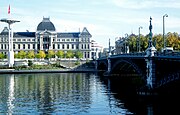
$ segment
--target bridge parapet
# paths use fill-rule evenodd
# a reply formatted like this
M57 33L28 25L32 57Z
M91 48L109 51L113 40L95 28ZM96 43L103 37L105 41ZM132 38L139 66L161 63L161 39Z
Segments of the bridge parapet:
M155 56L180 56L180 52L155 52Z

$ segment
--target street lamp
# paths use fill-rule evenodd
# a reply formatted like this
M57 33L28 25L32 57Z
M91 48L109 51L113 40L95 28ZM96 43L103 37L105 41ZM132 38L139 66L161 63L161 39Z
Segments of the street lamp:
M164 50L166 46L166 41L164 36L165 32L165 23L164 25L165 21L164 18L169 16L166 14L164 15L163 16L163 35L164 47L163 46Z
M128 36L127 32L125 35L125 53L127 53L127 45L126 47L127 44L126 43Z
M4 18L5 19L1 19L0 21L3 22L7 23L9 28L8 27L9 31L8 36L9 41L8 39L9 43L8 46L9 44L8 57L8 63L9 67L13 67L14 63L14 58L13 43L13 32L11 26L13 24L17 22L21 22L20 21L12 19L8 19Z
M139 53L140 51L140 29L144 28L141 26L139 27L139 31L138 44L138 49L137 47Z

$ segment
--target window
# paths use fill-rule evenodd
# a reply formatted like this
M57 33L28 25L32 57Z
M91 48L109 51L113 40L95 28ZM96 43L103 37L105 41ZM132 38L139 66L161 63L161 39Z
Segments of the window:
M55 49L55 44L53 44L53 49Z
M31 41L31 39L28 39L28 41Z
M18 44L18 49L20 49L20 44Z
M30 49L30 44L28 44L28 49Z
M72 42L74 42L74 39L71 39Z
M64 43L62 46L62 49L65 49Z
M18 41L21 41L21 39L18 39Z
M65 40L66 39L62 39L63 43Z
M85 50L86 48L86 43L85 45Z
M91 57L90 56L89 54L90 54L88 51L87 58Z
M4 45L5 49L7 48L5 43L5 47Z
M23 41L26 41L26 39L23 39Z
M65 40L69 42L70 40L69 39Z
M74 49L74 44L72 44L72 49Z
M82 43L81 49L83 49L83 45Z
M69 44L67 44L67 49L69 49Z
M33 49L35 49L35 44L33 44Z
M3 44L1 44L1 49L3 49Z
M58 49L60 49L60 44L58 44Z
M15 44L13 44L13 49L15 49Z
M23 49L25 49L25 44L23 44Z

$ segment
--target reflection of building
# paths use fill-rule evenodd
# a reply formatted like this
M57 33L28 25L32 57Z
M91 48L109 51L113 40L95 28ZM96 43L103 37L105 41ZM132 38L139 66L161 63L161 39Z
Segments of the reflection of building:
M50 20L49 18L43 18L42 22L41 22L38 24L36 32L28 32L30 31L24 32L15 32L13 42L14 42L13 46L15 54L16 53L22 50L27 51L25 52L33 50L36 52L40 50L44 50L46 52L49 50L53 50L55 51L62 50L66 52L69 50L75 51L76 50L80 50L83 54L83 58L87 58L90 59L91 57L91 44L90 40L92 36L91 35L88 31L86 27L83 28L82 32L63 32L65 33L56 32L55 26L54 25ZM7 54L8 50L8 31L9 31L7 27L6 26L0 34L0 52L2 52L5 54Z
M100 53L103 52L103 46L100 46L98 43L93 40L91 42L91 53L92 59L95 59L100 57Z

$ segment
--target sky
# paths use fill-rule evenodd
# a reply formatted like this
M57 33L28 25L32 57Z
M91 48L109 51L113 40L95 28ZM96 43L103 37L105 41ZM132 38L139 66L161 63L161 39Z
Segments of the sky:
M150 17L152 17L152 24L153 28L152 30L153 34L163 34L163 15L167 14L169 16L164 18L165 20L164 26L165 28L165 33L170 32L175 32L180 33L180 0L52 0L48 1L44 0L0 0L0 19L9 17L15 19L19 20L21 22L13 24L13 28L14 32L24 32L27 30L33 32L35 32L39 23L43 20L43 17L49 17L51 22L54 24L57 32L75 32L82 31L83 28L86 27L93 37L91 39L96 41L100 46L101 44L104 48L109 46L109 38L113 47L118 37L125 37L125 33L129 35L132 33L139 35L139 27L143 27L140 31L141 34L145 35L149 34L149 25ZM0 21L0 33L7 24ZM8 16L8 7L10 5L11 12Z

